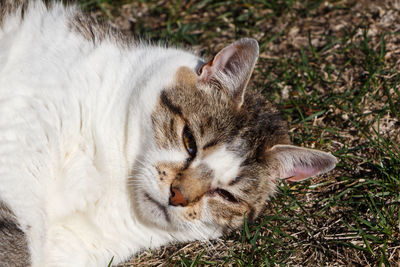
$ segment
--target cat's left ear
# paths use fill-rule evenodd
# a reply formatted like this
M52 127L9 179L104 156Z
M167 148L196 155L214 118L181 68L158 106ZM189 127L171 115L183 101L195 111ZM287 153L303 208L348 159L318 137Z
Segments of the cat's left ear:
M219 89L224 90L231 96L235 104L239 107L243 104L244 93L258 57L259 53L259 47L257 42L255 39L247 38L243 38L224 48L210 61L202 66L198 71L201 82L208 83L219 88Z
M285 179L288 181L300 181L311 177L317 175L328 172L334 168L337 162L336 158L329 153L317 150L304 148L291 145L275 145L266 152L267 160L275 163L273 165L276 177L280 179Z

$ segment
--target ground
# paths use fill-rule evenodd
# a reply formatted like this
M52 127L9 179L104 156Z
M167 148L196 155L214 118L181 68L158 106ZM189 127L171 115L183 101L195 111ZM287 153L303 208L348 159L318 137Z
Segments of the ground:
M258 40L260 47L260 57L251 81L251 88L262 91L266 98L278 105L289 122L293 144L332 152L340 160L335 170L325 175L297 184L281 183L278 195L268 204L265 215L254 223L246 223L243 229L215 241L201 242L167 246L155 251L146 251L134 257L125 266L201 266L205 265L248 266L294 265L307 266L400 266L400 54L400 0L362 1L351 0L335 1L266 0L248 1L244 0L198 1L80 0L81 6L93 16L103 20L126 33L140 38L189 48L209 58L224 46L242 37L252 37Z

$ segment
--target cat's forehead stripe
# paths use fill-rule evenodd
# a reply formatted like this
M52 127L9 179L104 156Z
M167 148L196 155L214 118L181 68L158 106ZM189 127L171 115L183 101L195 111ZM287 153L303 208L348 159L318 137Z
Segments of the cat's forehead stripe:
M182 117L182 113L181 108L172 103L169 99L165 90L164 89L161 93L160 97L161 101L161 104L167 108L173 113L177 115Z

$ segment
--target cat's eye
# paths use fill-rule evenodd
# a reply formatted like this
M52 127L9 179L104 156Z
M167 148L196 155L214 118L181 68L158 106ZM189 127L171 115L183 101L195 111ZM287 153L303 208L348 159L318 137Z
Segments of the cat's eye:
M237 203L238 201L233 195L226 190L218 188L215 190L215 194L216 193L220 196L226 200L230 202Z
M193 158L195 157L197 152L197 148L196 143L194 137L191 132L189 128L185 125L182 135L183 143L187 151L191 158Z

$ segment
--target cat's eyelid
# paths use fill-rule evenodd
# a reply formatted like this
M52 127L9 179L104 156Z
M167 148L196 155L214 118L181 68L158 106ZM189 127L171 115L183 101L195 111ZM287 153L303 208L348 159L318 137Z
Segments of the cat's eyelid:
M213 140L209 142L205 145L204 145L202 149L205 150L213 147L217 145L218 145L218 140L214 139L216 140Z
M231 203L237 203L240 201L227 190L222 188L215 188L217 189L210 190L211 195L217 194L219 197L224 199L225 200L230 202Z
M236 175L235 179L231 180L228 185L231 186L232 186L240 182L243 178L243 176L241 175L237 176Z

